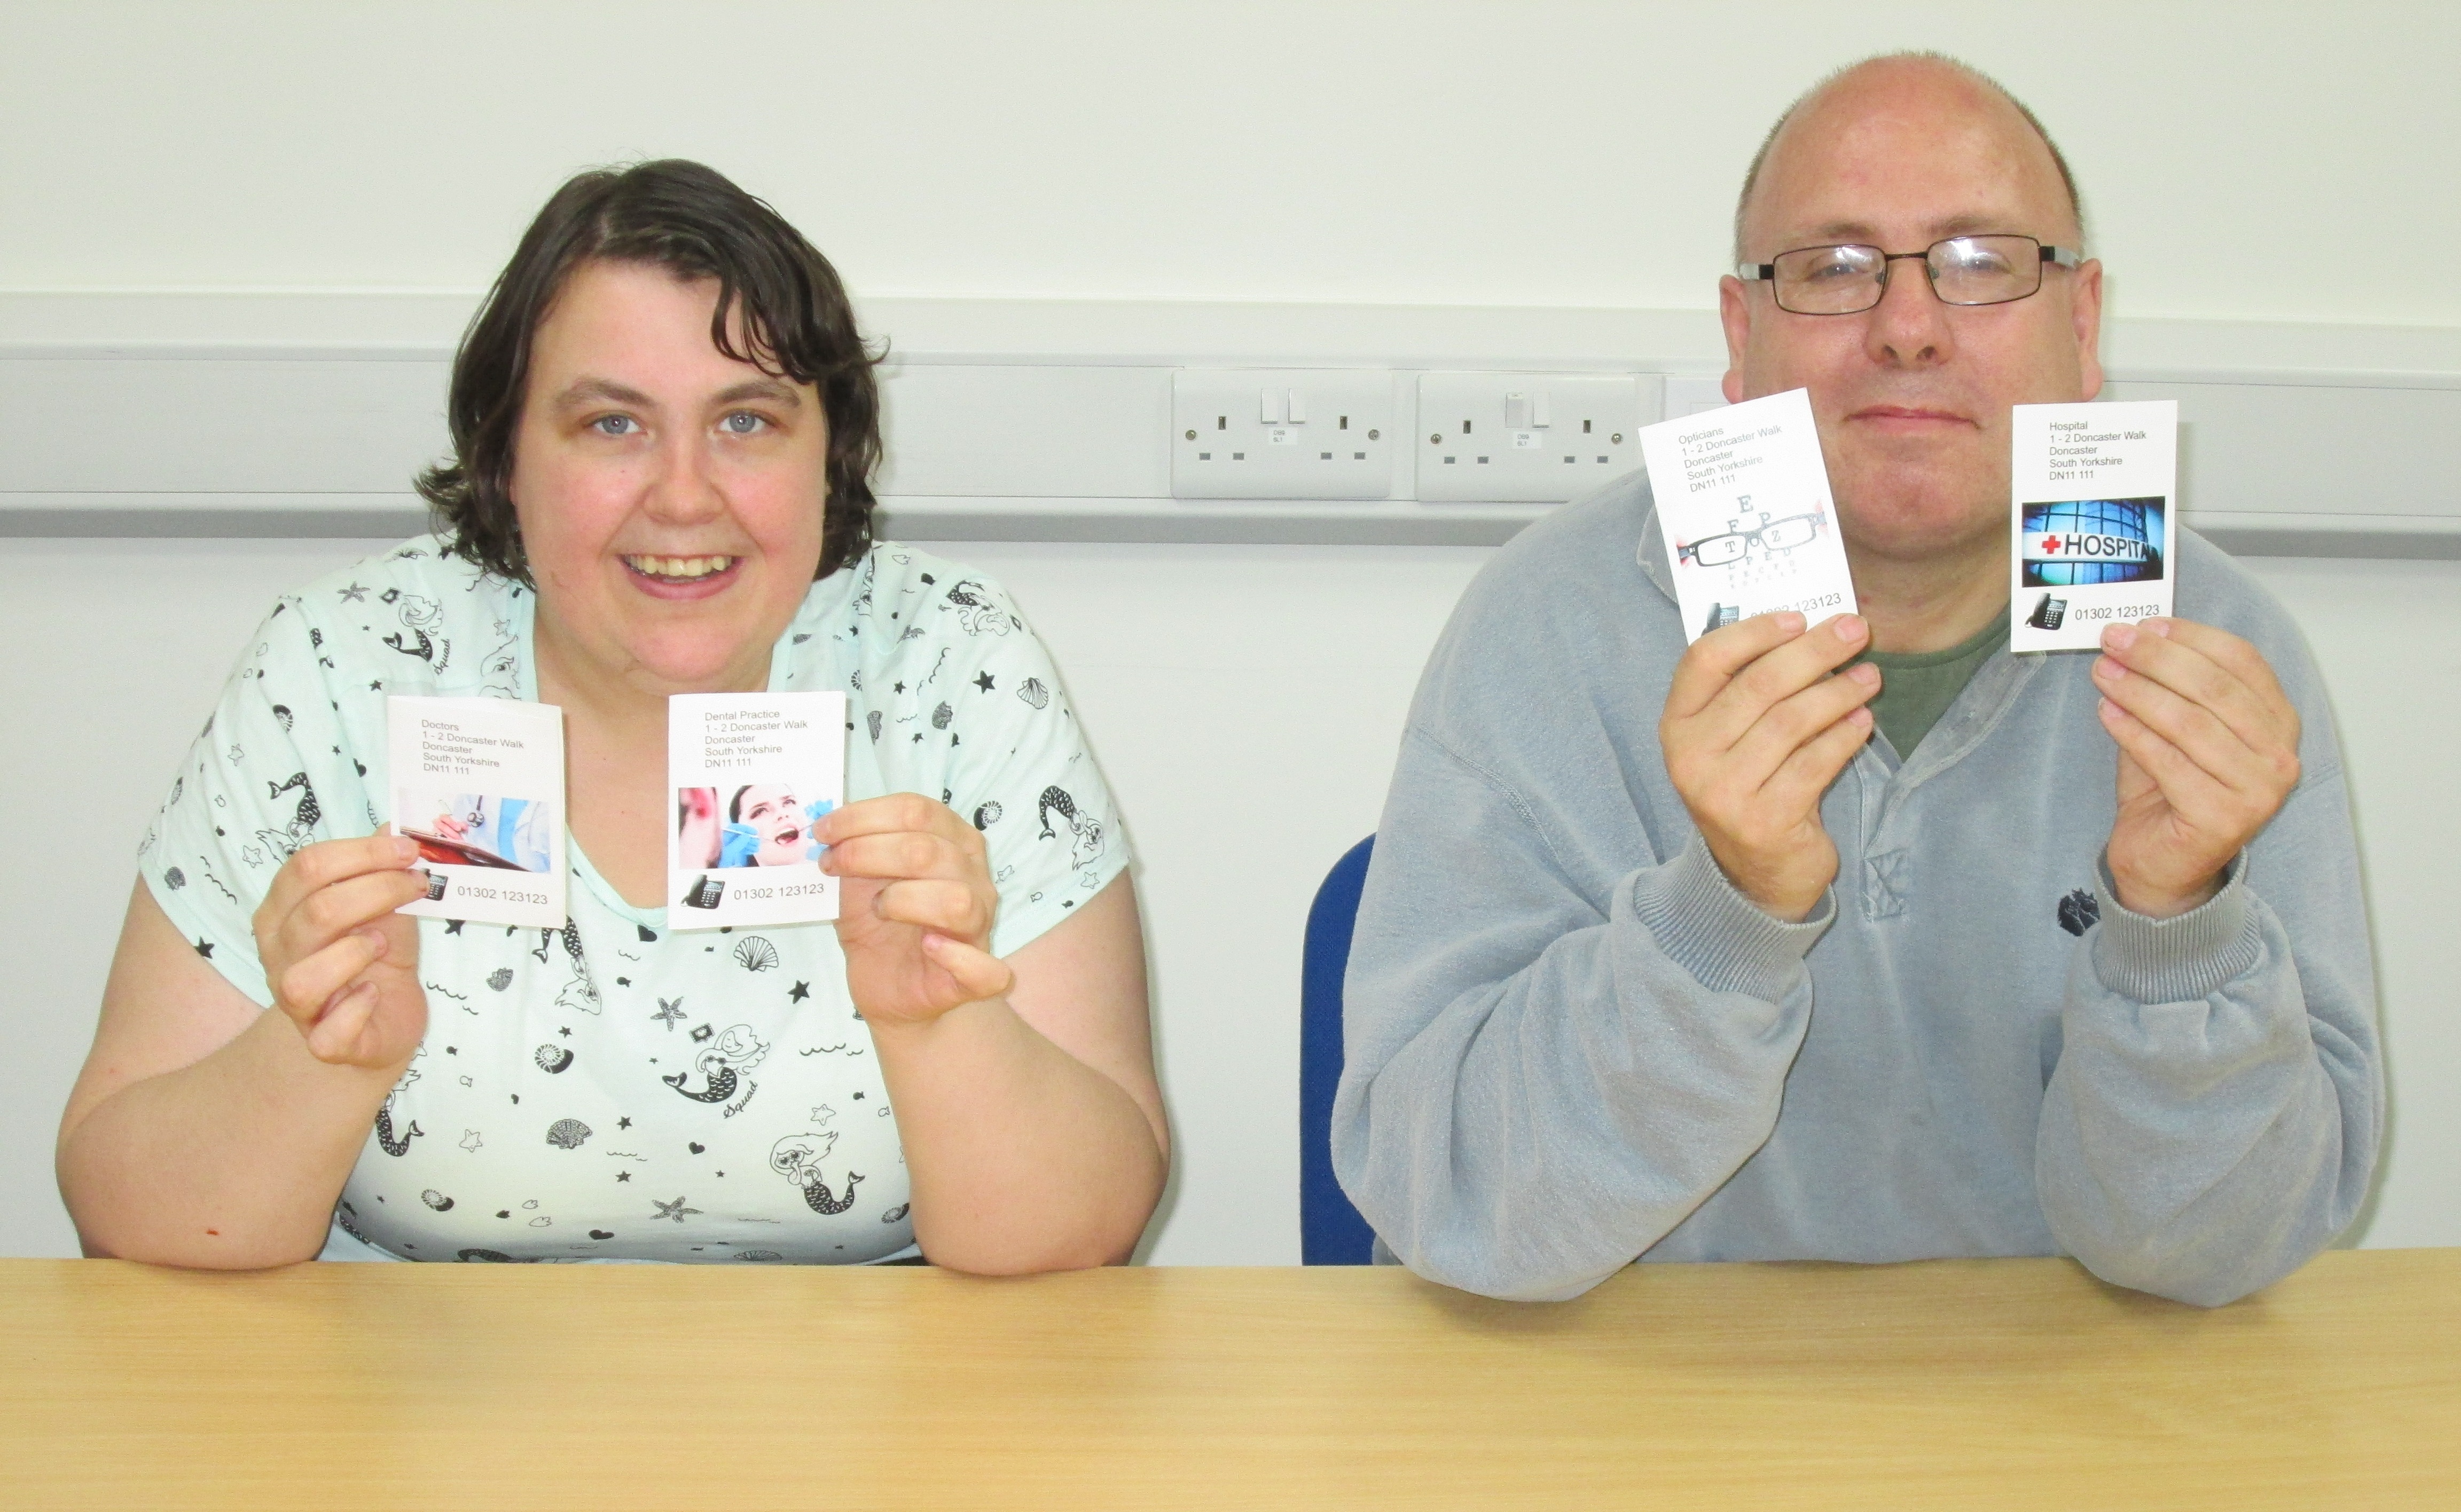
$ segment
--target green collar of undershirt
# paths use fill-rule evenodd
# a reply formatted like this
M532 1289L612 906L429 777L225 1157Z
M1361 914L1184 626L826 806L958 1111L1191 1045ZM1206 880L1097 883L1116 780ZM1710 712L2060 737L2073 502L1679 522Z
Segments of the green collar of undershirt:
M2008 641L2009 626L2005 616L1999 616L1969 640L1943 650L1914 653L1868 653L1864 658L1883 672L1882 692L1870 704L1878 726L1901 759L1910 756L1917 744L1954 702L1977 671Z

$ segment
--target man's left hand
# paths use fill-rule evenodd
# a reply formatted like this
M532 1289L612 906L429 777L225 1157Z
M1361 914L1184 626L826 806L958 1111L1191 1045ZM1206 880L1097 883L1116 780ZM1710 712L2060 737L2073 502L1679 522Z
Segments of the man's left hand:
M2153 919L2179 915L2211 899L2222 886L2222 871L2276 814L2299 780L2300 719L2262 655L2248 641L2211 627L2175 619L2159 618L2106 629L2094 671L2103 723L2119 746L2116 817L2107 858L2123 906Z

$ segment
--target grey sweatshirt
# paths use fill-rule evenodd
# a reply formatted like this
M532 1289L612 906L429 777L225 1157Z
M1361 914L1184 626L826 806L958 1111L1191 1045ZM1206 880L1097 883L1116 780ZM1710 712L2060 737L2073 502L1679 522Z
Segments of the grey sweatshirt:
M1877 735L1826 793L1821 817L1842 858L1830 897L1803 925L1778 923L1736 892L1709 856L1665 772L1656 729L1683 639L1645 478L1637 474L1528 529L1464 594L1418 690L1365 888L1347 976L1346 1062L1331 1130L1338 1179L1394 1255L1428 1278L1499 1298L1567 1299L1632 1262L2071 1254L2108 1282L2211 1306L2265 1287L2302 1264L2350 1222L2365 1195L2380 1140L2383 1099L2369 942L2339 751L2318 671L2285 612L2215 547L2182 531L2176 612L2246 637L2267 657L2303 718L2301 782L2205 906L2160 923L2119 906L2099 860L2114 819L2115 747L2098 723L2090 653L1994 654L1904 764Z

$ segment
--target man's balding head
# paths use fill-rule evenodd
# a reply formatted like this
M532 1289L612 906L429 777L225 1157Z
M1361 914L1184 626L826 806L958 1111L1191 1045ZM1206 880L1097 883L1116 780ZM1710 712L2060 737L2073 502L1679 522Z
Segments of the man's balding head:
M1890 254L1877 304L1858 312L1810 315L1779 309L1766 280L1722 279L1721 310L1729 347L1728 398L1743 399L1800 387L1808 389L1847 544L1859 575L1885 557L1915 569L1959 558L1979 583L2005 561L2010 406L2086 399L2099 390L2100 266L2091 261L2045 264L2039 292L2001 304L1950 307L1937 296L1920 254L1941 240L1965 236L2018 235L2074 251L2080 238L2073 187L2059 156L2035 119L1995 83L1951 59L1900 53L1860 62L1822 82L1787 113L1764 149L1738 209L1739 261L1764 265L1785 250L1852 244Z
M1866 110L1894 95L1901 97L1917 91L1960 93L1980 113L1995 114L1995 105L2014 115L2037 141L2056 177L2070 218L2061 245L2082 245L2084 218L2080 195L2066 159L2033 112L1995 80L1968 65L1935 52L1907 52L1877 56L1838 69L1801 95L1773 124L1751 161L1738 198L1734 218L1733 258L1738 263L1783 248L1754 248L1747 240L1746 225L1767 166L1782 138L1799 125L1816 131L1827 123L1825 106L1846 111Z

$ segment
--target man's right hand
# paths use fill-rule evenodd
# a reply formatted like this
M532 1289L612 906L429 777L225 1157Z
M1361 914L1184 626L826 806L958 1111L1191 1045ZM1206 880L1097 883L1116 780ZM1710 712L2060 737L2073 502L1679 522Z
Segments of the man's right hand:
M419 855L415 841L389 833L321 842L303 847L287 860L252 920L259 955L277 1006L298 1028L313 1056L328 1063L373 1069L396 1069L408 1061L424 1036L428 1010L417 973L417 941L415 919L394 911L426 893L425 874L409 869Z
M1738 889L1774 918L1798 923L1813 910L1837 872L1837 853L1820 820L1819 805L1826 790L1869 737L1873 717L1865 706L1880 690L1880 672L1868 663L1830 675L1868 645L1869 626L1856 615L1839 615L1807 630L1804 615L1790 611L1753 618L1701 636L1678 663L1658 731L1669 775L1720 867Z

